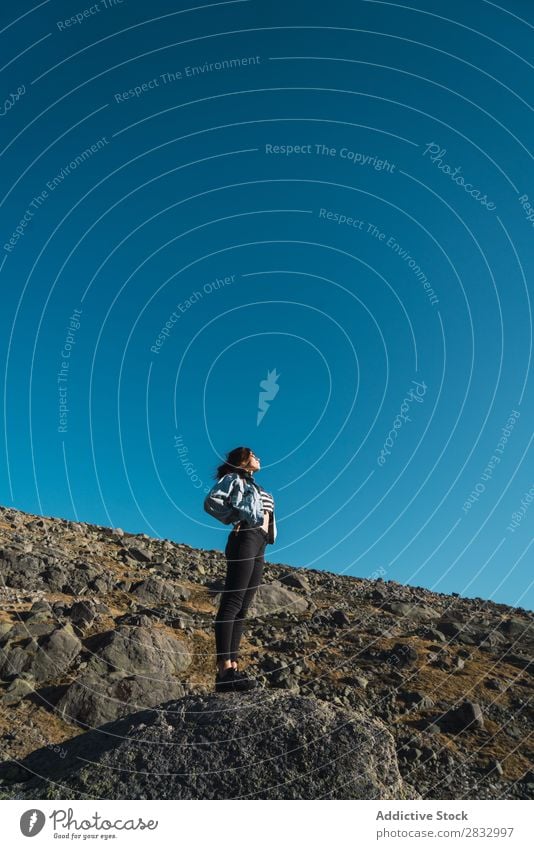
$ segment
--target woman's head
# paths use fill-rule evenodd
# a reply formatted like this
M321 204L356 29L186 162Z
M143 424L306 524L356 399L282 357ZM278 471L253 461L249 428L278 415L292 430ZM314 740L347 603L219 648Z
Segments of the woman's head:
M214 477L217 479L230 472L236 472L242 475L245 471L254 472L260 468L260 463L259 459L250 448L241 446L230 450L226 455L225 461L217 467Z

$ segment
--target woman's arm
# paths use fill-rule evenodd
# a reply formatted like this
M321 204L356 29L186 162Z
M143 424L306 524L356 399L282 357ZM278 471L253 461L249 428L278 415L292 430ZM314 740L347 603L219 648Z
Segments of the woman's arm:
M248 511L242 509L244 490L241 476L236 474L228 473L221 478L212 494L212 498L216 499L222 504L226 503L234 508L236 515L234 520L246 520L250 517Z

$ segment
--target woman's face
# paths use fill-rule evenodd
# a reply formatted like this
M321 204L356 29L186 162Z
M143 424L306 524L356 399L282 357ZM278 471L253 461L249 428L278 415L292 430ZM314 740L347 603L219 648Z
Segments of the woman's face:
M251 471L256 471L260 469L261 465L260 460L255 454L251 452L248 461L244 464L244 468L248 468L250 472Z

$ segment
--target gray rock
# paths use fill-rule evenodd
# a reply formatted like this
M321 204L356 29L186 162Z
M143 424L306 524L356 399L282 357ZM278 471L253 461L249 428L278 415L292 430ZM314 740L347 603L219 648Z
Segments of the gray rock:
M114 588L116 585L115 576L111 573L104 573L98 575L92 579L88 585L90 588L98 593L105 593Z
M0 621L0 643L2 643L7 634L12 630L12 622Z
M43 586L40 574L44 567L44 565L40 558L31 554L22 554L15 549L10 550L5 548L0 551L0 569L1 583L10 587L26 589L29 586Z
M16 645L7 652L3 652L0 658L0 677L7 681L17 678L22 672L30 669L38 647L36 642L32 642L29 646L24 646Z
M150 577L136 585L131 592L144 603L149 605L168 604L176 604L189 598L191 594L190 590L184 586L168 581L164 581L156 577Z
M311 590L308 578L297 571L284 574L280 579L281 583L292 588L301 589L307 592Z
M491 689L495 690L499 692L506 692L507 686L505 682L499 679L492 678L484 680L485 686Z
M129 556L140 562L145 563L149 563L152 559L152 554L150 550L145 547L141 546L130 546L127 550Z
M435 703L428 695L416 691L412 692L399 691L399 697L412 708L419 710L426 710L433 707Z
M185 630L194 626L194 621L191 615L187 613L181 612L178 616L170 622L171 627L180 630Z
M444 619L436 622L436 628L448 637L450 638L454 638L461 634L465 627L464 623L454 620L448 619Z
M384 605L384 610L392 613L400 617L405 617L414 622L425 622L440 617L440 613L427 606L415 603L401 602L389 602Z
M477 637L480 647L485 647L487 646L492 648L501 645L506 644L507 641L505 635L497 631L491 631L483 633L478 632Z
M52 606L46 601L42 600L36 602L33 604L25 621L27 622L38 622L49 621L53 616Z
M67 671L82 648L80 641L67 624L55 630L50 636L46 637L40 642L37 656L29 671L38 683L60 676Z
M502 622L500 626L501 631L508 636L513 638L524 637L531 641L534 641L534 622L530 620L522 619L518 617L511 617L511 618Z
M293 668L290 666L283 665L270 672L265 676L267 685L275 687L290 689L298 689L298 678L293 673Z
M17 798L34 799L237 799L369 799L400 800L421 798L400 776L393 738L381 721L349 709L339 709L323 701L278 690L261 690L248 693L187 696L160 706L160 710L145 710L63 743L68 755L63 759L51 759L43 748L29 756L21 765L28 771L29 781L11 788Z
M507 663L528 671L530 675L534 675L534 659L530 656L519 655L514 653L507 652L501 657Z
M15 678L2 695L0 701L7 706L13 706L17 704L29 694L35 691L35 687L31 680L24 678Z
M416 747L412 746L406 746L398 753L403 756L406 761L411 762L417 761L421 759L422 755L422 751Z
M94 657L90 663L103 661L122 676L143 675L155 677L179 674L188 668L192 660L190 652L183 641L166 634L163 630L152 627L140 627L121 625L115 630L104 634L99 644L93 648Z
M140 710L153 707L163 702L183 696L185 692L183 684L172 678L158 679L137 676L121 677L113 680L105 674L99 676L97 668L93 667L84 673L80 679L71 685L55 707L57 713L68 721L74 721L85 727L93 728Z
M442 642L447 642L447 639L444 633L432 627L428 627L423 629L421 635L430 640L436 640Z
M480 705L469 701L465 701L458 706L450 710L439 720L439 724L442 730L447 731L458 731L484 729L484 717Z
M53 584L57 585L57 590L69 595L81 595L88 591L88 587L91 586L95 589L100 586L109 588L112 579L110 575L103 577L101 572L95 567L89 565L85 568L82 565L72 568L68 572L62 571ZM46 583L52 588L50 580Z
M38 640L33 637L29 642L14 645L0 657L0 676L6 678L17 676L24 672L32 676L38 682L53 680L66 672L81 649L81 644L69 625L55 629L50 635L42 637Z
M293 613L302 613L308 609L308 603L306 599L299 595L283 587L279 581L274 581L270 583L261 584L258 588L249 611L250 617L263 616L286 611Z
M117 624L121 624L140 626L150 628L154 625L154 620L158 621L159 617L154 614L152 618L144 613L129 613L120 618L120 620Z
M205 586L208 592L210 599L214 604L218 604L220 600L221 593L224 588L225 584L225 580L221 578L216 578L205 583L204 587Z
M83 677L72 683L55 708L66 718L93 727L112 720L136 710L154 706L164 701L184 695L184 687L174 676L183 672L191 664L191 656L184 642L173 637L154 627L121 625L116 630L106 633L93 647L93 655L84 668ZM147 617L141 617L146 622L150 622Z
M352 675L343 677L343 682L352 687L364 690L367 688L369 682L367 678L361 675Z
M4 635L2 639L2 643L11 643L25 639L36 638L51 634L57 629L57 623L51 620L43 622L39 621L33 622L29 620L15 623Z
M341 609L337 609L332 612L331 619L332 617L332 623L337 627L342 628L351 625L350 620L346 613Z
M68 615L72 622L82 630L92 624L96 615L94 604L89 601L78 601L74 603L68 611Z
M387 655L387 661L395 669L407 667L413 665L418 659L418 652L410 643L396 643Z

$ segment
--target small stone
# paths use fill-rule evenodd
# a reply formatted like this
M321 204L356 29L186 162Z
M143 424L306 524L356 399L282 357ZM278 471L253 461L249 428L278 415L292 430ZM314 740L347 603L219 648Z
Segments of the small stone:
M281 583L287 586L289 586L297 589L301 589L308 592L310 591L310 587L308 579L303 575L301 575L297 572L291 572L283 575L280 579Z
M133 546L128 548L127 553L136 560L143 563L149 563L152 559L152 554L149 550L144 547L138 546Z
M171 627L180 630L185 630L194 626L193 618L189 615L185 613L180 613L178 617L174 618L170 623Z
M30 693L34 692L35 687L31 680L20 677L13 680L1 698L2 703L9 706L13 706L17 704Z
M334 624L338 627L345 627L350 625L350 620L346 613L343 610L339 609L333 611L332 616L332 620Z
M88 602L78 601L73 604L69 611L69 617L73 623L83 629L91 624L95 618L95 613L93 607Z
M494 759L489 762L488 767L488 772L495 772L499 775L503 775L504 770L501 764L498 760Z
M4 622L0 622L0 642L2 638L2 637L8 633L12 628L12 623L3 621Z
M468 701L464 701L463 703L447 712L440 723L443 730L452 731L471 730L484 729L484 719L480 704Z

